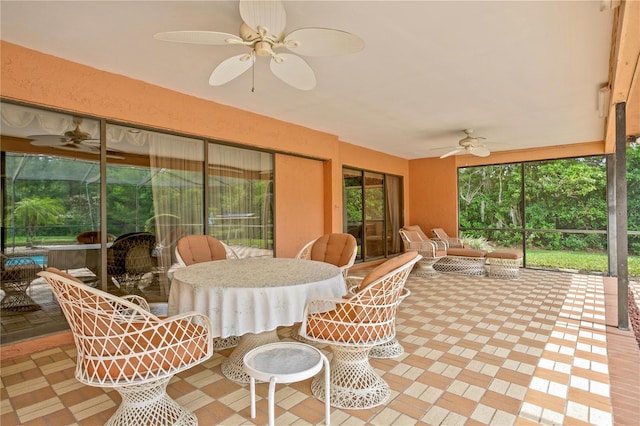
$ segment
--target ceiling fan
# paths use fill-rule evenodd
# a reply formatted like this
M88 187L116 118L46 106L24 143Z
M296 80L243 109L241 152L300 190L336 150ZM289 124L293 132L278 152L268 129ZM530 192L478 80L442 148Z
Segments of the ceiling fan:
M285 48L302 56L330 56L354 53L364 49L364 41L356 35L336 29L318 28L300 28L285 35L286 14L283 3L278 0L239 0L239 8L242 21L239 31L239 36L227 33L214 31L173 31L156 33L154 37L159 40L186 43L214 45L243 45L250 48L251 52L230 57L219 64L210 75L209 84L213 86L223 85L239 76L250 68L258 57L271 57L270 68L274 75L287 84L301 90L312 90L316 84L316 78L314 72L304 59L291 53L279 53L278 49Z
M459 146L452 150L440 156L441 159L444 158L461 153L471 154L477 156L481 157L485 157L489 156L490 152L486 146L480 142L480 139L487 139L483 137L472 137L473 129L467 129L463 131L467 135L463 139L459 140Z
M31 140L31 145L43 147L53 147L59 149L70 151L76 151L94 154L100 154L100 143L99 139L93 139L90 134L81 130L80 126L82 122L81 118L74 117L73 120L74 129L67 131L62 135L53 135L49 134L43 135L31 135L26 137ZM117 155L117 151L107 149L107 158L124 159L124 157Z

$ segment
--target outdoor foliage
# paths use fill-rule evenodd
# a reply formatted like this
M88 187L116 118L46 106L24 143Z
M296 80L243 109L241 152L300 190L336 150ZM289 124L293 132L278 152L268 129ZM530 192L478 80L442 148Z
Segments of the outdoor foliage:
M32 197L23 199L15 203L13 215L8 219L17 226L23 226L26 232L27 242L28 247L33 245L38 227L43 225L59 223L65 210L59 201L48 197L41 198L39 197Z
M606 165L604 156L590 157L466 168L459 170L460 225L467 237L485 237L498 247L522 247L524 232L527 248L607 253L607 237ZM627 178L629 231L640 231L640 148L633 146L627 152ZM629 254L640 254L640 239L629 236Z

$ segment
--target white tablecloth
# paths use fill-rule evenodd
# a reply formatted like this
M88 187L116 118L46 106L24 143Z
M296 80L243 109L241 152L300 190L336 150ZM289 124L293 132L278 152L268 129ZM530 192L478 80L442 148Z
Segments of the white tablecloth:
M174 315L181 312L195 311L208 315L212 323L214 337L240 336L247 333L258 333L274 330L279 326L287 326L302 321L304 308L308 300L320 297L340 297L346 293L346 287L340 270L334 265L315 261L278 258L248 258L235 260L221 260L196 264L177 270L174 274L171 286L168 305L168 315Z

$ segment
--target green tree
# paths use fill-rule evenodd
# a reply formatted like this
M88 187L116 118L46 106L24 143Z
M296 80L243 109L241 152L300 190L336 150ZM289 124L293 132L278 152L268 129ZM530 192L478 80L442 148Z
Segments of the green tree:
M60 202L51 198L32 197L32 198L23 199L15 203L13 214L13 218L18 226L24 226L26 231L28 246L32 245L36 235L37 227L51 225L60 223L64 213L64 209Z
M628 227L629 231L640 231L640 144L631 144L627 150L627 191ZM629 254L640 255L640 235L629 235Z
M526 209L526 223L528 229L546 229L607 230L606 181L606 172L604 156L588 157L527 163L525 167ZM582 250L592 249L605 250L606 239L582 234L531 233L529 240L532 245L549 249Z

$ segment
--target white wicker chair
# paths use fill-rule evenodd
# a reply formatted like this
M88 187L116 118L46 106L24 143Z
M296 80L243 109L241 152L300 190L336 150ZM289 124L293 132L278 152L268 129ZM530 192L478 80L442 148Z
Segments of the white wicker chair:
M331 406L347 409L364 409L374 407L384 403L390 395L389 385L375 372L369 362L369 353L372 347L391 341L395 336L395 320L397 309L404 285L412 267L422 258L417 252L411 251L386 261L365 276L358 291L348 298L316 299L309 302L305 308L305 315L300 332L302 337L310 341L330 345L334 355L331 361L330 398ZM325 400L325 387L324 378L318 377L312 381L312 393L321 400Z
M384 359L396 358L404 353L404 349L395 336L394 338L388 342L377 345L372 348L369 354L369 358ZM349 277L348 283L349 291L349 297L357 293L360 289L362 281L365 277ZM398 304L399 304L408 297L411 293L409 289L405 287L398 299Z
M402 227L399 232L403 242L405 251L414 250L422 255L422 259L416 266L413 271L415 275L426 277L435 277L441 275L432 267L436 262L447 255L447 247L445 243L441 241L429 239L420 227L416 225Z
M404 348L397 339L395 335L394 335L393 339L385 343L379 344L373 347L372 348L369 354L369 358L380 359L387 359L396 358L400 356L404 353ZM403 291L398 299L398 304L399 304L408 297L411 293L409 289L403 287Z
M348 276L349 269L354 265L357 254L357 242L353 235L346 233L330 233L320 237L307 243L297 254L295 258L298 259L319 261L333 264L339 268L343 276L346 284ZM300 323L296 323L291 330L291 338L303 342L307 342L299 334Z
M349 269L354 264L357 253L357 241L351 234L343 233L326 234L306 244L296 255L296 259L301 259L314 260L333 264L340 269L345 279L347 278Z
M197 417L167 395L166 386L175 374L188 369L210 358L213 354L210 320L205 316L194 312L161 319L150 313L146 301L138 296L119 297L87 286L70 275L50 267L47 271L39 273L50 285L72 330L77 350L76 378L83 384L99 387L108 387L116 389L122 397L122 403L106 424L112 425L165 424L197 424Z
M179 265L178 267L185 267L194 264L209 261L231 259L239 259L238 254L230 247L212 236L210 235L187 235L178 240L175 250L175 255ZM239 342L239 336L232 336L224 338L214 338L213 342L215 351L221 350L237 346Z

